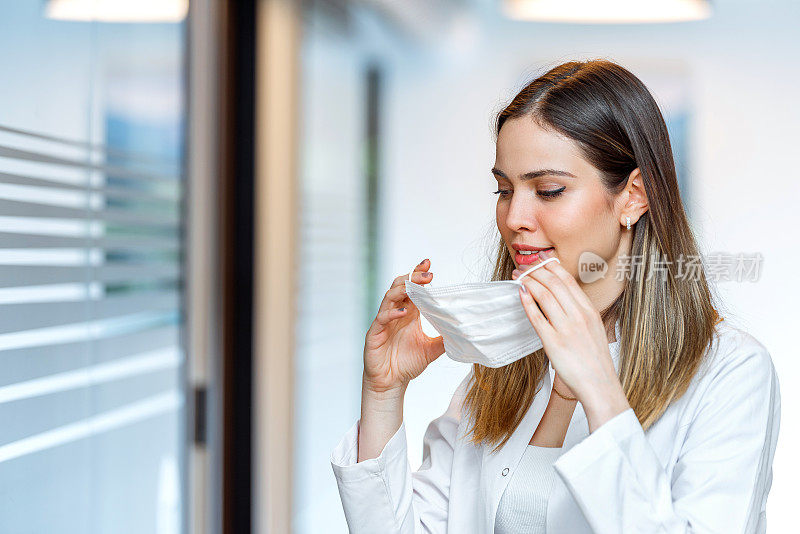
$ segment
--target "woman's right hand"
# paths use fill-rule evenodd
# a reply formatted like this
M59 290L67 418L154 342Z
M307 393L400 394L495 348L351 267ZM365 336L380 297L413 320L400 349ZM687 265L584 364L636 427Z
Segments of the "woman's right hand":
M364 353L364 387L375 393L383 393L405 388L411 380L419 376L430 363L444 353L444 344L441 336L433 338L424 333L421 326L419 310L407 296L405 286L408 275L401 275L394 279L391 287L386 293L376 316L366 335ZM415 268L411 276L411 281L420 284L428 284L432 279L432 273L426 272L430 267L430 260L426 259Z

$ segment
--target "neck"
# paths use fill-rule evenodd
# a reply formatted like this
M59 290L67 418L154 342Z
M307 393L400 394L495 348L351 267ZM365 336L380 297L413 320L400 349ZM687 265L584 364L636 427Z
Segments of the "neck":
M553 386L557 391L557 392L566 397L574 398L577 397L573 393L560 378L557 373L554 376L554 381ZM566 402L566 400L558 397L560 401L561 400ZM556 393L554 396L558 396ZM575 402L574 400L569 402Z
M609 343L617 342L615 328L615 324L611 324L610 327L607 327L607 338Z

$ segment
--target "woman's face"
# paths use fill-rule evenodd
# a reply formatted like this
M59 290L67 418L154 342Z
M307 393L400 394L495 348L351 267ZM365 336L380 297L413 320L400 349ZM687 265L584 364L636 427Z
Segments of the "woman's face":
M578 274L580 254L590 251L604 259L609 267L604 278L591 285L593 291L587 291L591 299L593 292L598 301L608 300L595 293L617 293L621 285L613 281L617 255L629 245L630 236L624 233L625 227L619 223L624 216L605 191L598 170L581 157L578 147L573 141L553 131L542 129L530 116L506 120L499 133L496 148L496 159L492 172L501 191L497 196L496 221L504 242L518 269L524 271L537 262L520 265L520 257L512 245L519 244L537 247L555 247L550 255L558 258L563 266L582 285Z

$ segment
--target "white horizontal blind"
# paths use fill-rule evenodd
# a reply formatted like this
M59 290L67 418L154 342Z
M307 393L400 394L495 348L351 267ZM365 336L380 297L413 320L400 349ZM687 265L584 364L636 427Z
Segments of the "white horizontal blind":
M152 532L165 501L175 510L180 474L174 443L181 443L183 398L181 331L182 320L181 213L182 179L179 160L122 151L0 125L0 414L0 476L6 489L0 490L0 532L100 532L115 524L115 532ZM108 122L109 132L126 130ZM33 511L46 508L52 512L37 515Z

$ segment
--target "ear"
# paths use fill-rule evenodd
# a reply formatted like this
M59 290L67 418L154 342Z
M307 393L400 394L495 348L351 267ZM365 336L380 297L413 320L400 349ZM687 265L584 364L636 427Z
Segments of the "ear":
M621 215L621 224L625 226L625 216L629 216L633 225L649 208L646 192L643 185L641 173L638 167L630 173L625 190L622 196L625 199Z

